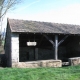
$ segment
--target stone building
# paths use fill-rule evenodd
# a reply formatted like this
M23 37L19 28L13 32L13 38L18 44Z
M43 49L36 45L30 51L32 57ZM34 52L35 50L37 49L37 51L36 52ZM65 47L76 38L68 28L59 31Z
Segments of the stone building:
M80 26L78 25L62 24L46 22L33 21L23 20L12 19L8 19L7 22L6 34L5 41L5 52L7 60L7 66L12 67L60 67L62 66L62 62L68 61L68 58L75 57L79 57L80 55Z

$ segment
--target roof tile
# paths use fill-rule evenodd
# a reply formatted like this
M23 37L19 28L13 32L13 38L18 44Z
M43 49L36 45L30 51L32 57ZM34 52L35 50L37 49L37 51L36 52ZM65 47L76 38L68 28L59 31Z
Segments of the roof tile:
M8 19L9 24L12 32L25 32L38 33L55 33L68 34L80 34L80 25L76 25L66 24L60 24L56 23L44 22L34 21L22 20L12 19Z

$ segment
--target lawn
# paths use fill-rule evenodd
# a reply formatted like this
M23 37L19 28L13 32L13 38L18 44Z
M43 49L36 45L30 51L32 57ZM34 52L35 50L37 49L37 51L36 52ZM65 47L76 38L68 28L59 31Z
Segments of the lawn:
M69 66L69 67L55 68L29 68L31 69L27 68L1 68L0 71L0 80L80 80L80 66Z

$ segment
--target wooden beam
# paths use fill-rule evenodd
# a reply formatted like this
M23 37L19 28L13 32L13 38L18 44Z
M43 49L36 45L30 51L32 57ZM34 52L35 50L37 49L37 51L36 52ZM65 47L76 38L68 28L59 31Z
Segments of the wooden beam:
M43 34L44 38L45 37L53 46L54 44L53 40L49 37L47 35Z
M63 41L64 43L64 41L68 36L68 35L63 38L59 43L58 40L58 35L55 35L55 42L53 42L53 40L49 37L47 35L43 34L44 37L52 44L55 49L55 60L59 59L58 58L58 47Z
M63 41L64 43L64 41L69 35L65 36L58 44L58 47Z
M58 35L55 35L55 60L59 59L58 58Z

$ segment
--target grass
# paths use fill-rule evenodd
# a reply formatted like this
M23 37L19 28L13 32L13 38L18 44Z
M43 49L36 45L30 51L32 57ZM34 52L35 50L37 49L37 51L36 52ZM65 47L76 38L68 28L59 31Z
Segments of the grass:
M27 68L1 68L0 71L0 80L80 80L80 66L69 66L69 67L55 68L29 68L31 69Z
M78 66L73 66L58 68L0 68L0 80L80 80L80 65ZM4 52L3 47L4 46L0 46L0 53L3 53Z

